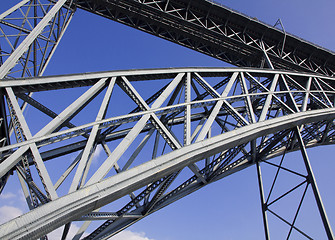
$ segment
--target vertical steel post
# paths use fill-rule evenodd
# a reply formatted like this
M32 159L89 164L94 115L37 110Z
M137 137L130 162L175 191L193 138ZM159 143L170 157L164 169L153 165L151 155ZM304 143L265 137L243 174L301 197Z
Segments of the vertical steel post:
M261 168L258 160L256 160L256 164L258 180L260 194L262 211L263 221L265 235L265 239L268 240L270 239L268 223L266 211L267 209L266 203L265 202L263 185L261 172Z
M299 145L300 149L308 175L307 178L312 187L313 192L319 211L322 220L328 239L334 239L334 236L330 225L326 213L317 185L315 179L310 163L304 143L301 134L299 130L299 127L294 128Z

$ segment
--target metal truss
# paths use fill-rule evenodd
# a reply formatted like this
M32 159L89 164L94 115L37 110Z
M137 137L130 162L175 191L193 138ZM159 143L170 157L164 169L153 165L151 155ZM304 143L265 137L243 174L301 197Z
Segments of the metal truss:
M66 3L66 1L53 2L42 0L24 0L19 3L0 15L0 79L5 78L9 79L13 78L38 76L42 75L74 13L74 9L70 7L71 3ZM28 139L24 131L18 116L16 115L13 104L10 99L5 100L1 96L0 101L1 108L0 141L1 146L10 145L10 135L15 132L16 141L21 142ZM20 173L24 174L26 179L30 181L31 175L27 160L23 159ZM33 200L29 207L38 207L37 200L34 192L31 191L30 194ZM0 192L1 192L8 178L8 174L0 178ZM11 116L10 120L6 118L5 104L9 108L7 113ZM26 105L25 103L20 108L25 109Z
M209 184L255 164L272 164L271 159L292 151L334 143L335 130L334 121L335 78L314 74L272 70L226 68L185 68L181 69L163 69L103 72L72 75L14 79L3 79L0 84L5 102L12 102L6 109L19 124L24 140L11 139L11 144L1 147L0 177L14 175L19 176L29 207L36 209L0 226L0 239L34 239L42 237L61 226L65 226L63 234L64 239L73 221L83 221L82 226L74 239L79 239L92 221L96 227L85 239L106 239L152 213ZM20 107L22 103L30 104L31 117L40 120L37 128L27 111L25 118ZM97 160L94 154L99 147L106 155ZM312 174L308 173L304 183L315 184L311 179ZM263 210L270 211L269 202L264 201ZM292 230L300 230L291 222ZM329 231L328 236L333 237L328 223ZM52 109L61 104L63 108ZM279 169L285 169L279 164Z
M294 231L308 238L313 238L296 224L302 203L310 185L328 238L334 239L309 163L305 148L333 144L335 132L334 124L335 64L334 53L216 3L198 0L182 1L77 0L73 2L69 0L23 0L0 16L0 192L10 180L17 177L28 205L30 212L0 226L0 239L47 239L46 234L64 225L62 239L66 238L74 220L83 224L73 239L80 239L91 223L95 227L85 239L106 239L154 212L213 182L253 165L257 166L266 236L270 238L266 214L272 214L289 226L288 239ZM306 71L314 73L302 73L280 70L197 68L120 71L47 77L41 77L73 15L76 7L81 8L182 45L238 66ZM273 205L303 186L306 186L292 221L273 211ZM280 171L290 172L304 180L300 183L272 200ZM272 161L275 157L301 150L305 172L300 173L283 165ZM259 164L274 166L278 169L269 194L265 195ZM96 154L101 150L106 155L97 159ZM30 110L22 114L28 105Z
M265 198L261 173L260 160L258 159L256 163L259 183L260 194L262 205L263 220L265 232L265 238L270 239L269 223L267 213L271 214L281 221L289 226L286 236L281 236L282 239L284 237L289 240L294 230L299 236L299 238L303 237L305 239L315 239L307 234L306 230L302 230L296 223L303 204L307 194L309 185L311 187L320 215L328 239L333 239L334 236L323 205L320 195L308 157L304 141L302 138L299 126L292 129L292 130L290 141L287 142L286 149L279 163L274 163L267 160L263 161L265 163L276 168L276 171L270 188ZM281 216L278 212L278 207L275 211L272 207L285 198L293 193L300 191L298 197L299 201L296 208L293 211L294 215L290 218ZM295 144L298 145L300 149L305 167L306 169L294 170L284 166L285 152ZM294 185L279 194L278 193L274 194L276 188L278 184L278 179L281 172L284 172L289 175L292 175L299 179ZM292 238L298 237L296 236Z
M137 0L133 1L125 0L77 0L76 6L96 14L119 22L187 47L237 66L264 68L270 61L275 69L284 69L302 71L310 71L331 76L335 76L335 53L286 32L284 28L279 29L264 23L255 18L250 17L219 4L211 1L197 0Z
M51 1L41 0L24 0L0 15L0 47L0 78L14 78L28 76L26 77L38 76L42 75L63 34L73 15L75 9L69 8L70 4L65 4L66 1L58 1L56 4Z

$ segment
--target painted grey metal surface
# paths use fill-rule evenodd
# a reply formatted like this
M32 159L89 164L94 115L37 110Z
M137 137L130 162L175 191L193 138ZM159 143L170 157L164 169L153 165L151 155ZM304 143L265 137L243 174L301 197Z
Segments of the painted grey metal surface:
M318 119L334 119L335 113L333 109L330 111L316 111L312 113L307 113L294 114L294 116L280 118L258 123L253 126L244 127L228 133L192 145L150 161L144 164L95 184L92 184L72 194L67 195L57 200L51 202L35 210L1 226L1 237L4 239L23 238L38 238L62 225L102 206L112 200L116 200L128 192L133 191L147 184L173 172L191 163L200 160L204 157L229 149L240 143L242 144L260 136L288 128L288 126L300 125ZM239 163L245 165L251 165L248 161Z
M79 239L92 221L104 221L84 239L106 239L150 214L207 185L255 164L267 163L276 156L284 155L288 151L302 150L308 174L304 183L311 184L328 238L334 239L304 148L334 143L335 130L334 121L335 117L334 102L335 96L334 53L224 7L205 1L159 1L152 5L144 1L75 1L77 6L111 19L139 28L133 20L141 20L142 26L159 24L159 29L145 27L140 29L194 49L201 52L240 66L262 67L266 65L277 70L225 68L196 68L132 70L41 77L75 11L71 1L46 1L24 0L0 16L0 25L18 30L15 41L1 46L0 86L1 90L0 145L0 191L16 174L30 210L25 214L0 226L0 239L47 239L46 234L61 226L65 226L62 238L67 236L71 221L83 221L82 225L74 239ZM52 99L59 104L61 94L48 96L47 102L38 98L39 94L66 91L74 92L73 97L64 104L62 109L53 110ZM34 117L41 120L42 127L37 130L23 113L26 106L34 107ZM266 237L269 235L265 211L272 213L264 197L260 169L258 167ZM23 23L32 21L30 30L11 22L16 13L23 10L27 13L19 18ZM97 167L92 164L97 147L106 154ZM120 207L106 211L99 211L119 199L124 199ZM307 234L298 229L293 222L281 219L293 229L308 238ZM54 173L53 165L66 165L60 172ZM38 41L43 42L45 47L37 50ZM9 40L5 30L0 37ZM300 73L292 70L306 70L312 73ZM218 19L218 14L230 17L226 19ZM118 109L120 100L128 102ZM193 18L184 18L181 10ZM183 42L171 36L183 36ZM159 12L161 18L151 17ZM71 164L63 159L73 158ZM203 36L195 36L195 30ZM236 47L237 51L230 51L231 47ZM313 58L316 51L320 57ZM149 94L142 89L151 89ZM8 123L6 113L11 117ZM200 6L203 12L197 10Z
M135 1L123 0L114 1L108 0L97 1L93 0L77 0L76 5L80 8L149 33L224 61L237 66L248 67L263 67L270 62L274 68L316 72L327 75L333 76L335 72L335 53L274 27L264 23L255 18L247 16L242 13L233 10L214 1L194 0L163 0L155 1L139 0ZM266 58L263 57L266 52Z
M206 185L255 164L254 158L263 161L283 153L286 142L290 141L290 129L295 126L301 126L302 136L307 147L333 143L335 113L331 99L335 98L334 78L317 75L274 70L207 68L156 70L141 70L84 74L65 76L2 81L1 85L14 95L17 90L19 97L35 88L36 93L59 88L59 81L67 87L70 82L73 89L82 85L87 89L66 108L37 133L25 141L0 148L2 159L0 166L2 176L12 169L26 153L31 163L36 159L30 159L29 146L36 146L42 158L48 154L48 161L56 161L60 157L75 151L79 155L59 179L54 187L55 191L64 185L64 180L70 181L69 193L42 205L33 211L0 227L4 239L23 237L28 238L37 238L69 222L81 219L82 221L103 218L90 213L105 205L130 194L134 197L122 208L114 211L118 217L113 216L93 232L87 239L99 239L104 236L110 236L153 212ZM83 106L99 97L101 96L101 106L96 118L91 122L65 129L59 128L85 109ZM104 114L106 107L113 109L117 103L112 98L117 91L121 91L135 104L135 108L130 107L127 114L111 117ZM100 144L104 145L107 157L100 167L89 174L93 151L89 150ZM139 79L142 87L160 81L163 87L145 101L139 91L135 79ZM147 158L145 162L139 161L138 154L148 148L156 153L153 159ZM181 179L175 176L187 168L191 169L193 177ZM159 136L154 142L162 141L166 146L159 144L150 145L146 139L153 139L154 133ZM120 161L128 150L134 154L128 161ZM172 190L168 187L173 180L180 186ZM139 146L131 146L134 140L144 138ZM156 150L167 148L171 149L164 153ZM143 193L132 195L134 191L140 189ZM156 189L161 189L159 196L155 198ZM297 144L291 147L291 151L299 149ZM188 133L184 135L185 128L192 126ZM181 100L178 95L190 96ZM28 229L21 233L19 229ZM117 171L112 174L112 167ZM11 96L13 102L18 100ZM115 141L117 145L109 145ZM44 114L42 109L36 108ZM76 174L70 175L73 170Z

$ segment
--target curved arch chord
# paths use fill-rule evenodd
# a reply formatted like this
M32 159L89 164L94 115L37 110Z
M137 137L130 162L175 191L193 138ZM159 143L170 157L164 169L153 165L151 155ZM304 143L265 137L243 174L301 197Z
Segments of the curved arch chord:
M83 215L101 207L109 202L117 199L128 193L148 184L154 180L170 174L192 163L240 144L248 142L258 137L296 126L319 120L329 120L335 118L335 110L330 109L326 111L317 110L303 113L297 113L289 117L282 117L257 123L240 128L228 133L187 146L181 149L177 150L122 173L99 182L83 188L75 192L48 203L34 210L1 226L1 237L5 239L16 238L38 238L59 227L70 221L78 219ZM246 160L235 167L240 167L246 164L251 164Z
M52 119L43 125L37 134L33 134L23 141L0 148L1 154L0 172L2 176L14 172L20 174L26 197L33 200L32 211L2 226L4 238L25 237L36 238L72 221L106 221L86 238L95 239L112 235L146 216L211 183L255 164L256 160L263 161L282 155L284 151L295 151L300 149L295 141L286 148L292 127L299 126L306 146L311 147L333 143L335 131L333 122L334 116L333 100L335 95L334 78L312 74L270 70L225 68L185 68L172 69L119 71L1 81L0 85L10 94L3 96L15 103L17 97L35 109L34 116L41 119L47 117ZM39 165L59 164L62 158L67 159L74 154L72 163L57 176L51 168L46 167L40 182L28 173L40 169L34 167L36 159L41 158ZM60 111L49 108L53 96L52 92L70 93L71 99ZM32 125L18 107L8 107L7 111L19 119L25 132L29 132ZM123 207L114 211L96 212L102 207L128 195L132 199L123 203ZM94 166L94 154L100 146L106 154L105 162ZM54 186L49 183L46 189L43 183L48 173ZM49 198L48 189L54 189L58 197ZM125 102L115 115L112 110L117 109L120 101ZM48 93L47 101L38 94ZM26 94L33 91L37 94L33 97ZM54 98L59 101L60 93Z

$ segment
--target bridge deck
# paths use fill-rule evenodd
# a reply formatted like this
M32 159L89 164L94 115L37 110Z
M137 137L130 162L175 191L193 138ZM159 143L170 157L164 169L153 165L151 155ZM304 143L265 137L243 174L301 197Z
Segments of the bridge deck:
M335 53L288 33L264 23L255 18L250 17L216 3L202 0L141 0L137 1L127 0L79 0L76 5L80 8L141 30L198 51L238 66L259 67L264 67L264 49L276 69L286 69L302 71L311 71L333 76L335 72Z

